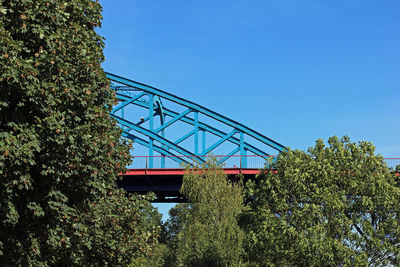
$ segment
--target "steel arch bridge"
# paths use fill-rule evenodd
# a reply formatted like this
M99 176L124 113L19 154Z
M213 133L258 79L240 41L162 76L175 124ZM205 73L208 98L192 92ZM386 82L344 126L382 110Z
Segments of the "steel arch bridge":
M230 160L240 159L238 163L230 170L231 174L238 173L254 175L263 166L249 166L249 159L259 158L263 164L268 157L282 151L285 147L276 141L238 122L205 107L157 88L106 72L107 77L112 81L111 87L116 91L118 102L113 108L111 114L117 121L122 128L124 137L131 140L145 148L147 152L146 156L134 156L135 169L131 169L124 177L135 176L136 182L132 182L133 177L126 179L122 186L128 190L138 192L155 191L164 196L178 196L180 177L172 186L171 184L173 169L179 177L183 175L178 164L190 164L194 161L201 163L205 161L207 156L211 153L218 155L218 164L224 164ZM135 162L142 157L146 158L146 164L139 169ZM157 174L164 175L164 184L155 181ZM143 177L142 182L137 182L139 177ZM172 162L176 163L174 168L170 167Z
M142 146L146 151L140 156L134 155L134 167L122 174L123 179L118 184L129 192L144 193L151 191L156 193L157 197L156 202L180 202L185 201L179 192L184 172L180 163L190 164L194 162L202 163L212 151L219 164L226 164L224 171L229 176L241 174L246 178L253 178L264 165L266 159L281 152L285 147L277 142L250 128L240 123L198 104L159 89L110 73L106 73L107 77L112 81L111 87L116 91L118 102L113 108L111 114L123 129L123 137L129 139ZM396 165L400 165L400 158L386 158L387 165L394 170ZM139 159L145 159L145 164L140 165ZM254 159L259 159L256 165Z

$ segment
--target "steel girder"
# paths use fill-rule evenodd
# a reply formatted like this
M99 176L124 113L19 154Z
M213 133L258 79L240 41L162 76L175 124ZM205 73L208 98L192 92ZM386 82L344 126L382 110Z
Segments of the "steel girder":
M189 163L182 156L187 157L191 157L199 162L203 162L206 154L210 153L219 146L227 141L236 147L224 156L218 163L222 163L239 152L241 156L245 156L250 152L261 157L267 158L269 154L246 140L250 138L254 139L271 148L278 153L282 151L285 147L277 142L255 131L244 125L202 106L159 89L125 78L106 72L107 77L113 82L112 87L116 90L116 94L119 102L112 110L112 115L122 127L124 137L130 139L139 144L148 148L149 162L149 167L153 169L153 159L154 151L158 153L162 156L166 156L180 163ZM191 126L191 129L185 132L183 136L174 141L169 140L165 138L165 132L166 128L179 121ZM148 117L142 117L139 121L135 122L125 119L125 109L130 105L132 105L148 109ZM207 122L199 120L199 113L216 121L228 126L231 130L227 132L221 130ZM174 103L184 108L182 112L172 108L163 106L163 101ZM194 144L189 147L182 147L182 142L194 135ZM206 147L206 133L218 138L216 142L215 139L210 146ZM160 126L155 129L154 118L159 116ZM148 141L139 137L131 132L136 132L147 137ZM247 167L246 157L243 157L242 164L243 169ZM165 158L161 156L161 168L165 168ZM148 124L147 128L140 126L144 123ZM199 134L202 133L202 137L200 142ZM160 145L155 145L156 141ZM200 143L202 144L200 153Z

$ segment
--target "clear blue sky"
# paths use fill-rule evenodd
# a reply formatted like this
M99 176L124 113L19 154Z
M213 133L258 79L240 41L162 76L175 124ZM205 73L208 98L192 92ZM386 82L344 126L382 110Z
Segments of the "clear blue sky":
M102 0L104 21L99 33L106 38L104 67L107 71L157 87L200 104L242 123L291 148L307 149L316 139L347 135L354 141L367 140L374 142L378 152L387 157L400 157L400 0L339 0L335 1L299 0L196 1Z

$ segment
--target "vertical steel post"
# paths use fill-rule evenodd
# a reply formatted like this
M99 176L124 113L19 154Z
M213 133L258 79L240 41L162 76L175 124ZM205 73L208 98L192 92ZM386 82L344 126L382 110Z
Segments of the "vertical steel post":
M206 149L206 132L203 128L202 133L202 153L201 151L202 155L205 151ZM205 156L201 158L204 160L206 160L206 156L205 158L206 154Z
M198 117L198 111L194 112L194 135L195 155L198 156L199 154L199 143L198 132L199 128Z
M206 131L204 130L202 130L202 152L203 154L206 149Z
M240 132L240 147L241 163L241 168L247 168L247 161L246 154L247 152L244 146L244 132Z
M157 113L160 117L160 127L164 125L165 121L165 115L161 101L161 99L157 96L155 96L154 99L155 104L157 107L156 115ZM165 163L166 159L165 158L165 154L161 153L161 168L165 168ZM165 128L161 130L161 135L164 139L165 138ZM162 144L161 143L161 147L164 149L168 150L168 148L166 145Z
M166 155L162 154L161 161L161 168L165 168L165 156ZM164 114L160 114L161 120L161 125L163 125L165 121L165 117ZM164 139L165 137L165 135L164 128L161 132L161 135ZM164 145L162 145L162 148L169 149Z
M154 130L154 95L150 94L149 95L149 130L152 131ZM150 137L149 138L149 168L153 168L153 147L154 139Z

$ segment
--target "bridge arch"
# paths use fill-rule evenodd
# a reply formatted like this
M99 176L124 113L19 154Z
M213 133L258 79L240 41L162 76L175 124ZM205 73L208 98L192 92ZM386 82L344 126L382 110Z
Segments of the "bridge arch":
M149 157L148 168L154 168L153 155L159 154L161 161L161 168L165 168L165 160L170 159L179 163L187 163L191 160L203 162L207 154L212 153L219 147L225 144L230 143L230 151L223 153L225 155L219 158L219 165L235 156L240 155L242 168L247 168L247 155L250 153L255 156L265 159L272 154L279 154L285 147L276 141L238 122L205 107L170 93L142 83L110 73L106 72L107 77L112 81L111 86L116 92L118 104L114 106L111 113L123 129L123 136L147 148ZM166 137L166 130L181 122L189 127L176 131L181 133L180 137L173 141ZM147 114L139 118L130 117L128 110L133 107L145 109ZM184 141L190 138L194 140L189 145Z

